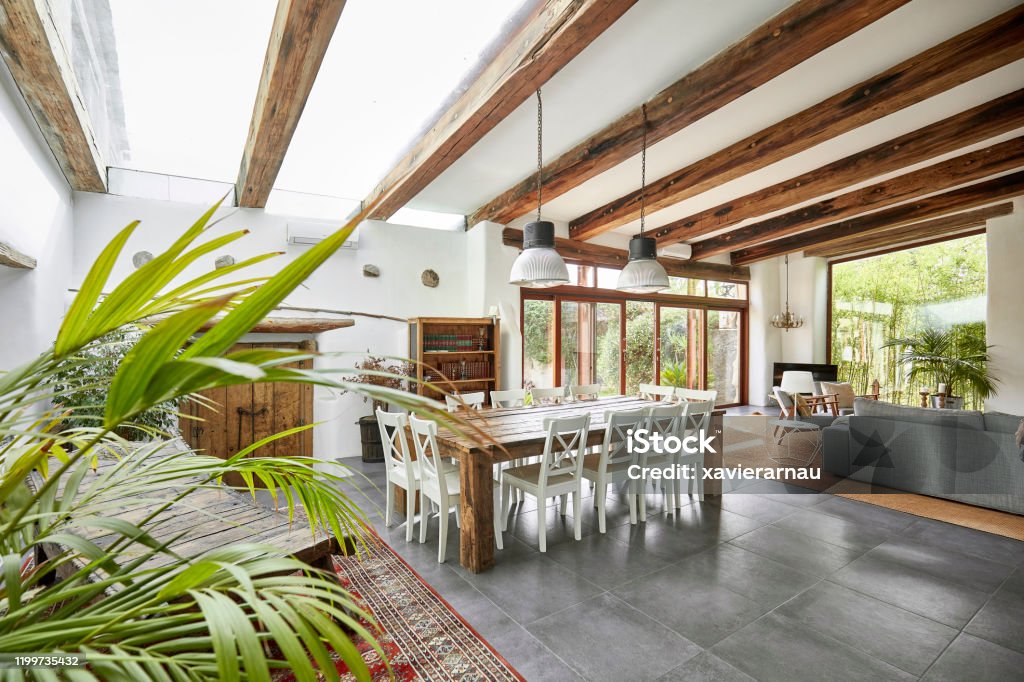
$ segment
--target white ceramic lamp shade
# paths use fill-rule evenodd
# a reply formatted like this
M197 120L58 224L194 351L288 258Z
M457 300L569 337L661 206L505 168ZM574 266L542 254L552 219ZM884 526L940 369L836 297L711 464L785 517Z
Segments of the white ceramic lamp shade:
M563 260L554 248L554 224L547 221L539 221L527 224L524 229L523 250L514 262L510 272L509 283L514 285L538 288L563 285L569 282L568 270Z

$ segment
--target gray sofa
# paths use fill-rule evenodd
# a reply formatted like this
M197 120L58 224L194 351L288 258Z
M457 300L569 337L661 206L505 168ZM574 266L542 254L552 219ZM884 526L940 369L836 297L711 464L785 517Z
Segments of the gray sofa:
M1014 434L1021 420L1020 416L972 411L916 408L857 398L853 415L839 418L823 431L823 467L829 473L890 488L960 501L970 504L1024 514L1024 454L1017 445Z

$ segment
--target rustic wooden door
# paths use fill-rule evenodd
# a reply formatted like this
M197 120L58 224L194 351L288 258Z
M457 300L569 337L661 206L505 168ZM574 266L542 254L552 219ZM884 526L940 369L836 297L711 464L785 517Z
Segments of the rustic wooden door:
M184 440L193 448L205 454L227 458L263 438L295 427L313 423L312 386L292 383L265 383L225 387L202 392L203 402L192 401L182 410L192 418L181 417L180 427ZM261 456L313 456L313 441L312 428L277 440L252 453ZM287 343L238 343L232 350L259 348L277 348L315 350L315 342ZM306 360L289 366L310 369L313 361ZM230 485L241 485L241 477L229 477L227 481Z

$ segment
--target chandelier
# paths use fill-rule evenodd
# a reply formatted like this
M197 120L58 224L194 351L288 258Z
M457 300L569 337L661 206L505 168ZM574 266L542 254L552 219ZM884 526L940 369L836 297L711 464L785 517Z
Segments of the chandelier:
M801 316L795 315L791 312L789 302L789 263L788 254L785 256L786 278L786 293L785 312L776 314L771 317L770 324L774 327L783 329L786 331L802 327L805 319Z

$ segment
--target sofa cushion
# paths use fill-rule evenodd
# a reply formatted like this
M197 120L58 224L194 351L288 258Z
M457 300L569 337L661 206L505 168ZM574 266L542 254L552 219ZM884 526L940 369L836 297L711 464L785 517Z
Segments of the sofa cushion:
M811 408L807 401L802 394L796 393L798 394L791 394L795 403L796 415L803 417L810 416L812 412Z
M856 396L850 383L846 382L835 383L827 382L821 382L821 387L822 393L826 394L837 395L838 408L852 408Z
M861 398L857 398L854 402L854 415L860 417L870 417L930 425L945 426L953 426L981 431L985 430L985 422L981 412L970 410L956 410L912 407Z
M1024 417L1000 412L985 412L984 419L985 430L1000 433L1015 433L1024 419Z

